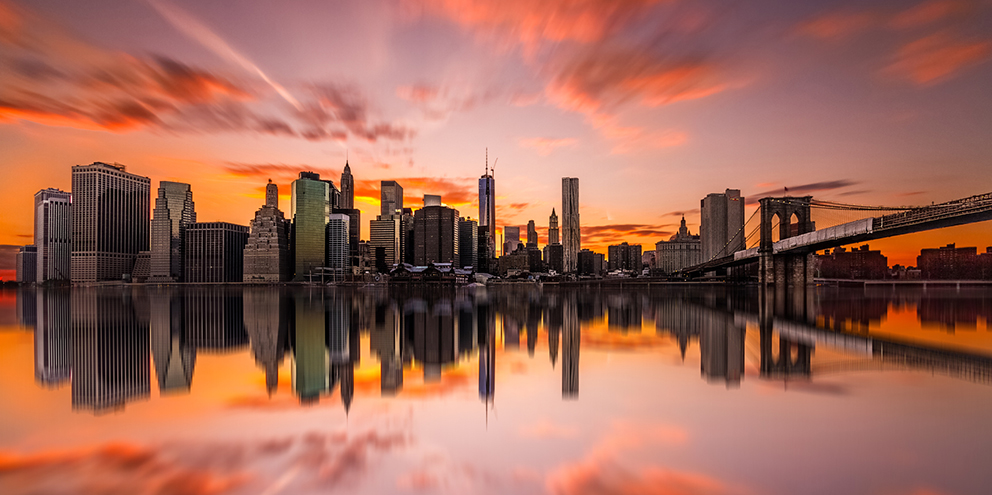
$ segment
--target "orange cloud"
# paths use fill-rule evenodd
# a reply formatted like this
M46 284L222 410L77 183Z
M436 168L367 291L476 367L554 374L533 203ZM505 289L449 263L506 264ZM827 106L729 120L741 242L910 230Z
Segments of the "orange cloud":
M975 2L962 0L932 0L923 2L896 15L891 22L891 26L898 29L907 29L916 28L934 23L952 17L972 12L975 6Z
M904 45L896 52L894 61L884 69L883 73L912 82L918 85L929 85L950 79L966 69L987 61L992 53L992 40L964 40L944 31L915 40Z
M873 12L860 12L843 11L839 12L830 12L800 23L796 30L798 34L814 38L831 41L836 41L849 38L856 34L859 34L877 25L879 21L879 15Z

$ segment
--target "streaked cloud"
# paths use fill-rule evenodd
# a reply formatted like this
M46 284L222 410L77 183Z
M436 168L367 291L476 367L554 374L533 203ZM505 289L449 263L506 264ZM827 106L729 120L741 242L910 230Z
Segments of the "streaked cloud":
M950 79L966 69L987 61L992 57L992 39L966 39L946 31L929 35L904 44L896 51L893 62L882 70L884 74L903 79L919 85L930 85Z

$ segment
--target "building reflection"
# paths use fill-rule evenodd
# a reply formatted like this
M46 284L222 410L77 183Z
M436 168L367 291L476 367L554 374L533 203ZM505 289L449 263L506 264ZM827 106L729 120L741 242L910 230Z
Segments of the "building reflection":
M150 347L148 322L138 317L132 291L125 288L83 288L73 290L71 296L72 364L71 396L74 409L94 411L98 413L122 409L127 402L148 397L150 393Z
M986 292L928 291L864 291L855 297L841 289L779 291L717 287L677 287L623 292L529 288L397 291L311 288L247 287L118 286L114 287L21 289L16 293L19 324L33 326L34 330L34 376L40 387L70 385L73 408L100 413L121 410L129 402L150 396L152 373L161 395L190 393L198 355L249 349L258 368L265 374L265 392L278 395L281 368L291 375L290 392L307 405L339 392L343 409L350 413L356 393L356 370L363 381L377 377L381 396L402 395L408 371L430 385L443 381L444 374L461 365L478 374L478 394L488 407L494 403L499 354L527 346L527 355L514 356L560 367L562 400L578 400L583 332L589 349L606 350L602 345L618 342L621 353L659 335L674 340L684 361L692 362L698 351L700 374L705 383L737 389L748 376L763 380L814 380L822 373L890 366L925 370L992 384L992 359L979 354L869 334L892 311L915 311L925 330L958 331L989 321L992 298ZM815 350L822 346L844 354L844 361L816 361ZM364 341L373 362L365 367L361 361ZM655 336L635 335L654 322ZM537 352L546 341L548 355Z

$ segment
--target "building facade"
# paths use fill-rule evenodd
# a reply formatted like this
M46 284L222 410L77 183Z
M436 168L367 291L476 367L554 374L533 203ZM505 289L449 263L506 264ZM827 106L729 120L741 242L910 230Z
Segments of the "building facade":
M401 262L401 218L397 215L379 215L376 219L370 221L370 237L369 244L372 255L376 257L376 266L384 266L388 267ZM381 258L377 253L381 250Z
M723 193L711 193L701 200L701 220L700 231L702 263L720 257L733 255L736 251L743 250L745 245L745 235L743 231L745 198L741 196L740 191L735 189L728 189Z
M549 229L548 244L560 244L560 240L559 221L558 217L554 209L549 219Z
M656 245L656 267L664 273L669 274L685 268L700 264L702 260L701 244L699 235L692 235L688 230L683 216L678 232L667 241L659 241Z
M239 282L243 280L243 254L249 235L249 227L223 222L200 222L187 225L184 252L184 282L192 283Z
M456 264L460 263L459 248L459 230L458 226L459 212L452 208L444 206L428 206L416 211L414 215L414 237L415 241L414 264L422 266L432 263L449 263Z
M461 218L458 225L459 233L459 253L460 261L458 267L472 267L473 270L478 270L478 250L479 242L478 237L479 227L476 221L469 218Z
M872 251L867 244L849 251L842 247L836 248L822 255L816 255L818 277L841 279L884 279L888 273L887 258L879 251Z
M563 211L562 218L563 223L562 242L564 249L563 260L565 273L573 273L577 271L578 265L578 254L581 248L581 233L579 211L579 178L562 178L562 207Z
M270 181L266 186L266 203L258 210L250 224L250 233L243 252L243 282L284 282L292 279L293 269L290 246L290 224L278 206L278 186Z
M294 280L299 281L308 280L310 275L324 265L326 258L326 226L331 207L331 187L326 181L321 181L318 174L311 172L301 172L298 179L292 183L292 195L291 214L293 223L291 236L294 256Z
M51 281L69 281L71 272L72 231L71 216L72 197L71 193L49 188L42 190L35 194L34 241L37 251L36 281L40 283Z
M359 266L359 251L361 220L361 210L352 208L332 208L332 214L343 214L349 216L349 266L354 268Z
M484 258L483 266L489 267L489 261L496 259L496 226L495 183L494 176L490 173L487 159L486 173L479 180L479 211L480 245L485 245L485 249L479 251L479 258Z
M121 280L124 275L130 274L138 253L149 249L150 205L150 179L126 172L124 165L95 162L89 165L72 166L73 213L71 217L72 232L71 281L85 282L109 280Z
M338 207L342 209L354 209L354 181L348 161L346 159L346 164L342 173L341 180L341 184L340 199Z
M384 217L396 214L401 214L404 208L404 195L402 186L397 181L381 181L381 210L380 214Z
M161 181L156 200L151 225L150 282L174 282L182 280L183 270L182 266L185 229L188 225L196 221L192 192L189 184L165 181Z
M350 250L350 227L351 219L348 214L338 213L332 213L329 217L328 223L326 228L327 256L325 265L334 276L342 275L351 273Z
M38 265L37 258L37 248L33 245L20 246L15 256L15 282L26 284L37 282L37 269Z
M520 226L505 226L503 230L504 236L504 240L502 250L502 254L505 255L512 253L517 250L517 247L521 245L520 238Z
M544 247L544 258L547 269L555 272L559 274L563 272L563 246L559 243L555 244L549 244Z
M639 272L643 269L641 257L642 253L642 245L629 245L626 241L618 245L612 245L608 247L608 271L616 271L614 270Z

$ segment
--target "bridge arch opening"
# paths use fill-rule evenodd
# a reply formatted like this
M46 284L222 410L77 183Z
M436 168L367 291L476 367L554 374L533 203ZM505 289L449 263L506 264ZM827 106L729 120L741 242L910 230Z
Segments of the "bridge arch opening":
M782 217L779 212L774 212L771 218L771 239L773 243L781 240L780 232L781 228Z

